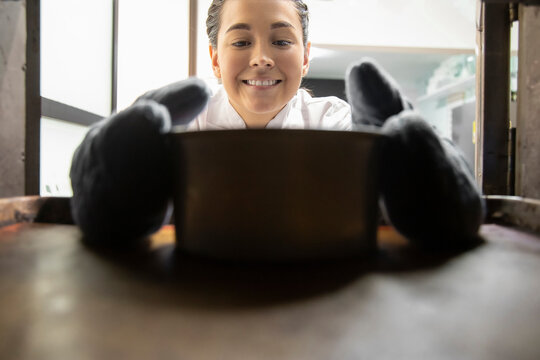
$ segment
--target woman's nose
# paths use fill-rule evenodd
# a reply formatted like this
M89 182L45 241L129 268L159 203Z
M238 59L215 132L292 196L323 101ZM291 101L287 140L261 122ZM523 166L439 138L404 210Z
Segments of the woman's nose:
M263 45L258 45L253 48L252 56L250 62L250 66L255 67L269 67L269 68L274 66L274 62L268 48Z

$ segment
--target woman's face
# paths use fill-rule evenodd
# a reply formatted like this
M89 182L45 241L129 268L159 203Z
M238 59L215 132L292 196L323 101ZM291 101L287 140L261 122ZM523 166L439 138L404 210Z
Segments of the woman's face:
M210 48L215 77L221 78L231 104L244 120L248 127L264 127L289 101L296 93L300 85L302 76L306 74L309 66L308 59L309 45L304 49L301 23L294 4L289 0L226 0L222 10L217 49Z

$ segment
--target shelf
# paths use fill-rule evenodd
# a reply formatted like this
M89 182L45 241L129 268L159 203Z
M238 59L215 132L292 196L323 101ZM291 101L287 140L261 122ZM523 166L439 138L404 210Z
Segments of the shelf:
M476 79L474 76L468 78L460 80L456 82L442 87L438 89L434 92L420 97L416 100L416 103L420 103L425 102L436 100L443 98L455 93L462 92L471 87L474 87Z

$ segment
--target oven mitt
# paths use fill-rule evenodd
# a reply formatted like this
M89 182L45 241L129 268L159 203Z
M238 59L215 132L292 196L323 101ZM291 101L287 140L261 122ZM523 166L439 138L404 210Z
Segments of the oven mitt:
M388 118L401 112L407 109L412 109L410 102L402 95L396 82L388 73L371 59L365 58L350 66L347 71L347 76L346 89L348 102L351 106L352 116L352 120L355 127L372 126L381 127Z
M186 125L206 106L210 93L202 80L190 78L147 93L138 98L130 107L99 122L91 127L81 144L74 153L70 174L73 192L71 203L72 214L76 224L80 227L87 240L91 242L123 245L144 237L156 231L169 219L171 211L170 199L172 194L172 168L166 135L174 125Z
M385 136L382 142L380 172L381 206L386 220L413 243L428 249L442 249L463 248L477 241L477 232L484 219L485 209L484 201L474 179L473 173L461 152L450 140L442 138L419 114L414 112L409 102L405 100L395 82L380 66L370 59L364 59L348 68L347 77L347 96L352 108L354 128L360 130L366 126L379 126Z

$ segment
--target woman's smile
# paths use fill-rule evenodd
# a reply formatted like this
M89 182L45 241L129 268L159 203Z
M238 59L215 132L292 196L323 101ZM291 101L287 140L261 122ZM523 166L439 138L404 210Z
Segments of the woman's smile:
M282 82L280 81L282 80L243 80L243 83L249 86L266 88L270 88Z

